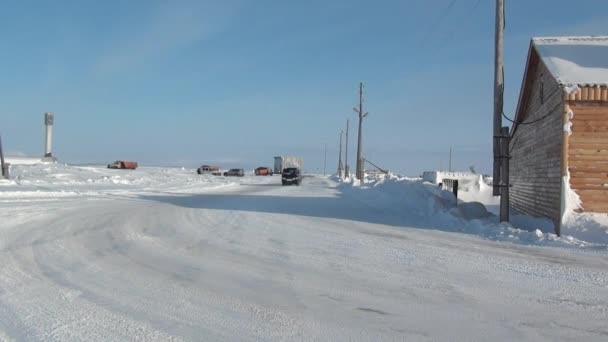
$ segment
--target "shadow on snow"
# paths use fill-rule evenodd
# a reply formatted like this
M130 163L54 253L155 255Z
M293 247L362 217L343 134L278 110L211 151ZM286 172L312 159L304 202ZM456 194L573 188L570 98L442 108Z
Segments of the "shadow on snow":
M141 199L161 202L186 208L234 211L256 212L276 214L295 215L319 218L338 219L401 227L442 229L432 224L428 218L407 208L398 211L376 207L359 200L355 197L338 192L335 197L308 197L248 194L207 194L163 196L159 195L140 195ZM276 185L263 185L271 187Z

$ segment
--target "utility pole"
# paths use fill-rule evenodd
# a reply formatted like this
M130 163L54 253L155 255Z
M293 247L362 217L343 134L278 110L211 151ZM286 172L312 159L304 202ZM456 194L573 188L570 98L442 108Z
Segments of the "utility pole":
M452 172L452 148L450 145L449 156L449 171Z
M494 98L493 133L493 153L494 157L493 166L493 195L496 196L500 195L500 222L509 221L509 191L508 158L509 131L507 127L502 127L502 122L504 91L503 41L505 24L504 17L504 0L496 0L495 35L495 57Z
M340 132L339 151L339 156L338 171L338 175L341 179L343 177L342 172L343 168L342 159L342 140L344 131L342 129Z
M364 163L362 155L362 124L363 118L369 114L363 112L363 84L361 81L359 89L359 109L354 108L354 111L358 113L359 123L358 135L357 154L357 161L356 176L358 180L363 180L364 176Z
M350 178L350 168L348 162L348 148L349 142L348 138L349 134L349 119L347 119L346 129L345 146L345 178Z
M324 176L326 175L326 171L327 155L327 143L325 143L325 148L324 159L323 174Z

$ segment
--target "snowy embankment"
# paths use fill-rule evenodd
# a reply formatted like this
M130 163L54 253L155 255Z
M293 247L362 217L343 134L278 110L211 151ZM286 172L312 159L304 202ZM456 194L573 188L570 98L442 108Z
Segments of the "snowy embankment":
M6 200L19 201L35 199L49 199L61 197L89 197L113 195L118 196L135 196L142 193L174 192L183 193L188 193L234 186L238 184L241 179L219 177L207 175L198 175L194 169L187 169L151 167L142 167L136 170L120 170L108 169L103 166L74 166L58 163L40 163L32 165L12 165L11 170L11 180L0 180L0 201Z
M393 175L381 176L369 177L362 183L354 179L342 181L338 187L342 192L354 194L363 201L393 214L402 216L404 226L439 229L445 231L478 235L488 239L499 241L509 241L526 244L548 246L577 247L599 249L608 249L608 218L601 214L571 215L571 219L565 224L561 238L554 234L552 224L547 220L512 214L512 224L500 223L496 215L499 202L498 197L493 197L491 187L484 182L480 176L476 182L464 182L460 187L458 202L451 193L440 189L436 185L425 182L418 178L410 178Z

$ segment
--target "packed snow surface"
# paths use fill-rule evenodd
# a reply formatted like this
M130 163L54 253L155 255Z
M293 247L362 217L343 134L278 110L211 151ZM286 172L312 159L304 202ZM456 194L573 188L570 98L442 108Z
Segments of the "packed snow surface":
M197 176L194 169L141 168L136 171L40 164L13 168L14 179L0 183L0 340L50 341L285 340L417 340L567 340L604 341L608 336L608 257L605 244L574 239L562 239L537 231L530 232L497 222L491 217L467 220L452 214L458 204L448 193L420 180L391 176L359 183L315 176L305 177L302 186L280 187L280 177L229 177Z
M553 76L562 84L566 86L586 85L597 86L604 86L608 85L608 36L597 36L593 37L556 37L534 38L532 42L538 51L541 58Z

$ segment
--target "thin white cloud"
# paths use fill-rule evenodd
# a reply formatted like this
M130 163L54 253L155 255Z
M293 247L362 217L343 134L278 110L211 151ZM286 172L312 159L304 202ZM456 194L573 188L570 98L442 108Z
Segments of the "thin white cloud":
M236 13L237 7L233 4L212 5L195 2L170 1L158 6L151 10L146 20L140 23L136 22L132 24L132 30L125 33L125 37L107 50L94 65L94 72L100 75L111 73L121 72L135 66L160 58L174 51L192 46L221 32L226 29Z

